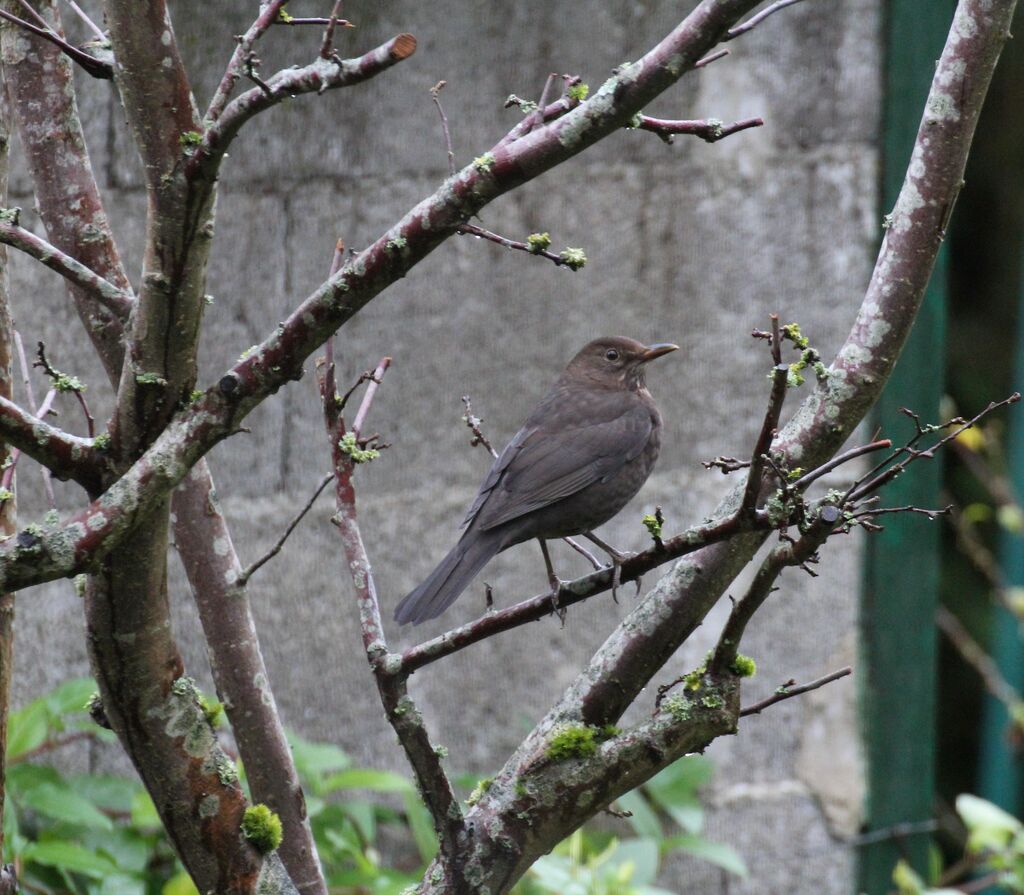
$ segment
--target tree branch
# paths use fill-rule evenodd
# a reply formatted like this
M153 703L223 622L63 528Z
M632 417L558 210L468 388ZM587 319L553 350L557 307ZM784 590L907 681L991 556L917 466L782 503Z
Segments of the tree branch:
M675 120L659 119L644 115L639 115L635 125L637 129L653 132L666 142L671 143L674 135L691 135L696 136L708 143L714 143L737 132L752 128L763 126L764 120L758 117L741 120L728 125L717 119L685 120Z
M50 470L57 479L72 480L80 484L91 494L98 494L102 489L103 463L91 440L68 434L33 415L8 399L0 396L0 437Z
M334 472L337 511L332 521L339 531L357 599L364 648L388 719L395 731L413 769L439 838L441 853L454 860L458 839L464 830L461 808L442 765L440 752L432 745L421 715L407 691L405 675L395 673L396 657L388 653L373 574L358 525L353 475L358 459L359 430L372 404L376 388L391 362L385 357L376 369L356 416L356 422L349 432L325 375L320 380L321 399Z
M744 717L759 714L766 709L780 702L819 688L851 674L853 669L848 666L801 686L794 686L793 680L783 685L771 696L757 703L741 709L739 716Z
M191 166L193 172L217 164L238 132L251 118L282 101L301 94L322 92L354 85L369 79L412 55L417 47L414 35L403 33L358 58L343 60L319 58L305 67L288 69L278 72L266 81L266 89L258 87L246 91L227 104L205 129Z
M63 276L67 281L80 289L108 309L119 319L126 319L134 303L134 298L131 293L115 285L43 239L13 223L0 219L0 242L15 248L40 262L47 267Z
M266 804L281 817L284 834L279 853L292 881L302 895L323 895L326 889L305 806L305 799L265 665L250 605L249 592L206 462L202 460L174 493L175 541L198 608L216 690L224 705L246 772L254 802Z
M38 26L16 16L0 7L0 18L52 44L94 78L110 80L113 76L113 67L108 61L100 59L70 44L51 28Z

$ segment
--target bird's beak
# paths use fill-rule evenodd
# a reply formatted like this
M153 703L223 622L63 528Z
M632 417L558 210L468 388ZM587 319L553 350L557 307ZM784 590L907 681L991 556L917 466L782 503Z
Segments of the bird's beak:
M679 346L672 343L657 343L647 346L645 352L641 355L640 362L644 364L652 360L677 350Z

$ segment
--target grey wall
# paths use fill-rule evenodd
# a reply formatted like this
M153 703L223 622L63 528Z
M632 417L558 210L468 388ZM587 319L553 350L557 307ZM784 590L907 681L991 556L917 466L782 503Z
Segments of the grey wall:
M773 311L799 321L826 355L837 347L856 312L880 231L876 197L881 0L823 0L786 10L731 47L732 56L686 79L648 110L663 117L765 117L766 126L709 146L690 138L667 147L651 134L626 131L487 208L482 224L513 237L549 230L556 246L584 246L590 261L578 274L467 237L453 238L357 317L340 337L341 383L390 354L395 363L374 407L372 423L393 445L383 460L359 472L361 513L386 612L427 573L448 547L489 460L460 426L460 396L469 393L493 440L503 443L578 346L601 333L680 342L684 350L653 368L649 382L668 420L662 460L639 498L603 531L615 545L639 550L645 539L639 516L661 503L672 531L702 518L730 483L700 468L700 459L749 451L766 393L767 352L747 334ZM420 39L417 55L376 80L346 92L297 100L271 112L244 131L225 168L202 354L205 374L214 377L323 279L336 237L362 248L446 174L445 150L428 90L439 78L460 165L484 151L513 124L518 113L501 108L508 93L536 96L548 71L579 73L596 87L614 65L641 56L693 3L494 3L442 1L430 4L349 2L344 10L360 27L338 35L341 52L356 54L405 29ZM665 886L687 892L848 892L852 851L836 835L855 829L859 787L852 684L845 680L820 697L784 703L711 748L718 770L708 794L710 835L737 845L751 866L753 880L741 884L704 865L684 861L666 874ZM324 499L280 556L254 579L252 596L271 676L287 722L308 737L337 741L365 763L402 769L402 759L381 713L356 633L356 614ZM551 619L487 642L417 674L412 688L454 770L491 774L632 605L628 592L617 606L604 596L570 612L564 628ZM252 415L252 431L218 447L210 460L244 563L269 546L328 466L312 375ZM787 678L811 679L849 660L856 617L858 542L851 538L833 546L817 580L792 572L755 624L745 650L760 664L744 698L762 698ZM86 80L80 85L90 149L115 228L137 279L145 202L136 161L110 86ZM18 690L23 699L86 667L79 607L67 583L27 592L19 599ZM26 341L45 338L54 364L88 377L96 406L110 406L97 366L76 353L82 341L58 278L15 259L15 309ZM193 2L173 4L178 36L205 104L253 4ZM526 544L497 559L484 573L500 606L543 589L545 578L537 547ZM202 643L178 561L172 558L174 610L190 673L208 680ZM320 33L277 28L260 48L265 73L315 55ZM417 632L389 630L394 645L407 644L481 612L479 582L442 620ZM696 664L713 641L722 606L656 680L665 681ZM26 465L21 488L26 514L36 505L37 474ZM30 183L20 174L12 187L30 222ZM576 556L557 549L563 575L585 570ZM78 506L79 495L62 488L62 505ZM637 716L650 712L653 694L641 698ZM70 404L64 421L78 425ZM295 14L320 12L303 3Z

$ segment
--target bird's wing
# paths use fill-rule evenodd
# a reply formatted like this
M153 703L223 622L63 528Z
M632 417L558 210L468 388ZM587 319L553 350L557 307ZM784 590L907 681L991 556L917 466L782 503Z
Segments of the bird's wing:
M615 414L587 424L585 412L577 418L570 412L564 426L552 432L548 427L524 426L494 464L467 518L467 522L476 519L481 530L487 530L571 495L600 480L606 480L618 472L624 464L636 458L648 443L653 426L650 412L643 404L629 399L613 409Z

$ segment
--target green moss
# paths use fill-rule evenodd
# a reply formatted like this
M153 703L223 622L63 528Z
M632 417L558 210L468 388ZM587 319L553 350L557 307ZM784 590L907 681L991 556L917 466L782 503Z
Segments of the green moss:
M407 241L403 236L399 236L388 241L385 247L388 252L399 252L407 246Z
M167 386L167 381L155 372L136 373L135 380L138 384L146 386L152 385L163 386Z
M98 450L104 451L109 449L111 445L111 437L109 433L105 432L95 437L93 441L93 446Z
M705 708L713 709L722 707L724 704L724 699L719 694L713 693L710 693L700 699L701 703Z
M596 729L585 725L569 725L557 731L552 737L546 750L547 757L554 761L559 761L576 758L586 758L594 755L597 749Z
M603 740L612 739L620 735L621 729L617 726L613 724L606 724L599 729L599 737Z
M662 536L662 524L655 514L647 514L642 517L642 523L655 540L660 540Z
M488 171L494 166L495 158L492 154L488 152L474 159L473 165L477 170L484 171Z
M0 208L0 221L11 224L14 226L19 226L21 208L19 207Z
M567 247L559 253L559 257L563 264L574 271L581 269L587 262L587 256L582 248Z
M730 670L739 677L753 677L756 673L756 663L754 659L746 655L738 654L730 666Z
M494 781L494 777L486 777L479 780L467 799L466 804L471 807L476 805L480 801L490 788Z
M515 792L517 796L521 798L529 795L529 788L523 780L517 780L515 787Z
M210 698L204 694L200 694L199 701L202 709L207 720L212 728L218 727L223 718L224 712L224 708L223 704Z
M691 702L682 694L674 694L663 702L663 708L678 722L686 721L690 719L691 709Z
M586 100L589 94L589 85L585 83L579 83L569 87L568 92L569 98L578 102L582 102Z
M449 754L448 748L442 745L437 745L432 748L436 756L442 759L447 758Z
M533 233L528 236L527 241L528 247L530 252L537 254L549 248L552 239L547 231L542 233Z
M59 392L68 392L79 393L85 391L87 386L77 377L57 371L58 375L54 380L54 388Z
M202 141L202 134L197 131L186 131L179 135L179 143L184 148L188 148L198 146Z
M8 501L14 499L14 493L8 489L0 487L0 503Z
M259 851L265 854L276 850L281 843L283 836L282 824L279 816L263 803L246 808L241 827L242 835Z
M340 451L350 457L355 464L367 463L379 458L380 454L378 450L366 448L360 448L354 434L348 432L338 443Z

